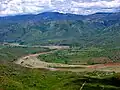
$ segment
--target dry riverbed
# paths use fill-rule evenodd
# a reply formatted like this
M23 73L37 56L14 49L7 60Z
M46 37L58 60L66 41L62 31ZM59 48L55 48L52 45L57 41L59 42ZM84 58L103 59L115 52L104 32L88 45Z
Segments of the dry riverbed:
M46 52L34 54L28 55L20 58L16 61L15 62L15 63L25 67L32 68L40 68L47 69L53 71L59 70L62 71L67 71L78 72L82 72L87 71L91 72L95 70L100 71L105 71L112 72L110 71L120 72L120 63L114 63L106 64L92 65L72 65L57 63L50 63L42 61L36 57L39 57L37 56L44 54L53 53L53 51L49 51L51 52Z

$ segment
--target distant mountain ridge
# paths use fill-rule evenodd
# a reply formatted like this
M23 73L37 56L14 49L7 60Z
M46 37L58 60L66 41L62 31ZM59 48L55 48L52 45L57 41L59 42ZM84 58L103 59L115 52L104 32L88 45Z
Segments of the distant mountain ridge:
M120 12L116 13L111 13L107 12L109 13L99 12L94 14L88 15L80 15L67 13L65 14L57 12L43 12L45 13L41 13L36 15L32 14L20 15L10 16L0 17L0 21L3 21L1 20L6 21L4 20L9 21L18 21L16 20L20 21L24 20L25 21L33 20L34 21L47 20L45 21L52 20L83 20L88 19L86 20L97 19L114 19L112 20L116 19L120 19L120 15L119 17Z
M43 12L45 13L41 13L36 15L32 14L20 15L10 16L0 17L0 20L10 20L15 19L13 20L27 19L32 19L30 20L34 19L45 20L72 20L70 19L74 20L78 20L83 18L84 16L83 15L69 14L68 13L66 14L55 12Z
M83 15L68 14L64 14L56 12L46 12L36 15L21 15L5 17L0 17L0 41L3 42L17 42L23 44L74 44L74 43L78 44L82 46L86 46L97 45L97 46L102 45L120 45L118 42L120 39L119 35L120 31L119 32L120 26L120 13L99 13L88 15L83 16Z

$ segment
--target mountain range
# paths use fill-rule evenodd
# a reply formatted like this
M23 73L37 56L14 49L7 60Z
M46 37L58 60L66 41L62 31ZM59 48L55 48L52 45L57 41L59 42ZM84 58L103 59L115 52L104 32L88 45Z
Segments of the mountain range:
M68 14L70 13L64 14L56 12L46 12L44 13L43 13L35 15L31 14L25 15L9 16L5 17L0 17L0 42L16 42L22 44L31 44L33 45L40 44L49 45L47 44L69 45L67 44L72 45L74 44L77 45L84 47L85 46L119 46L120 44L120 13L97 13L89 15L84 15Z

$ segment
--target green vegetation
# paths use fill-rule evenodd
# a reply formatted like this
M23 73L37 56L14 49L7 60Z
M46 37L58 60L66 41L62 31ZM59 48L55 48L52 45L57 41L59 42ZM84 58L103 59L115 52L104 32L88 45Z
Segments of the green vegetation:
M55 72L39 69L29 69L14 65L15 64L7 64L1 65L0 63L0 89L3 90L80 90L81 87L84 82L85 82L85 84L82 90L100 90L104 88L104 90L120 90L120 85L119 87L120 79L120 74L115 74L112 72L95 72L89 73L85 72L81 73L63 72L59 72L53 71Z
M39 15L33 16L35 15L30 15L10 17L0 18L0 75L0 90L120 90L120 73L96 71L92 72L81 72L55 71L51 71L44 69L38 69L26 68L19 65L14 64L14 61L23 56L30 54L34 54L40 52L46 52L51 50L46 48L32 47L11 46L7 45L3 46L2 43L3 42L17 43L25 45L70 45L71 48L67 50L56 50L52 53L47 54L38 56L40 60L48 62L60 63L71 64L97 64L113 62L120 62L120 13L107 14L101 13L86 16L72 15L66 14L64 15L57 13L52 14L48 13L47 14ZM81 69L80 67L76 69ZM56 68L57 69L60 67Z
M101 48L91 48L79 49L71 48L73 49L65 50L60 50L56 52L49 54L44 55L40 55L38 58L41 60L48 62L64 63L69 64L98 64L103 63L116 62L120 62L120 49L118 48L113 48L115 49L109 48L111 49L105 48L107 49Z
M96 14L88 16L81 16L77 17L74 19L75 14L71 17L70 18L72 19L70 20L66 18L69 17L69 15L64 18L64 20L59 18L57 20L51 19L49 21L49 17L50 15L44 17L44 15L40 17L38 14L38 16L22 17L24 18L17 16L19 17L14 18L14 17L3 19L3 23L1 20L0 25L0 42L17 42L21 44L30 44L34 45L39 44L50 45L48 44L56 45L54 44L60 45L60 44L75 46L79 45L81 47L98 46L98 47L102 46L111 47L115 47L120 46L120 41L119 43L120 37L120 21L119 16L120 18L120 13L106 14L101 14L103 13L99 14ZM56 14L55 13L54 18L57 16L63 16L60 14ZM41 20L42 18L47 20Z
M0 45L0 62L3 61L3 62L8 61L13 61L17 59L22 56L24 56L30 54L34 54L38 52L43 52L48 51L50 50L46 48L42 48L36 47L37 48L33 47L24 47L16 46L10 47L12 46L6 46Z
M16 47L0 46L0 53L3 54L4 54L4 58L2 57L1 56L0 62L3 60L5 61L6 59L6 63L0 63L0 86L0 90L80 90L80 89L84 83L82 90L102 90L100 89L109 90L120 90L120 85L119 87L120 79L120 75L119 73L117 74L113 72L100 72L96 71L92 72L76 72L78 73L73 72L53 71L49 71L45 69L35 69L25 68L15 64L11 62L14 58L18 58L19 57L27 54L40 52L43 51L48 51L49 49L29 47ZM62 56L64 60L65 59L68 60L68 58L73 57L79 53L80 53L78 49L78 51L74 51L72 48L72 50L68 50L58 51L51 55L55 55L60 57L58 57L60 62ZM98 49L96 48L92 49L90 48L89 50L87 49L81 50L82 52L81 56L84 52L86 55L85 50L89 55L88 51L97 51L101 52L105 50L103 49ZM91 54L91 56L95 56L97 54ZM70 57L66 57L69 53ZM8 53L9 51L9 55ZM50 56L49 58L51 58ZM116 52L116 49L115 50ZM71 56L72 55L74 56ZM7 63L8 62L10 63Z

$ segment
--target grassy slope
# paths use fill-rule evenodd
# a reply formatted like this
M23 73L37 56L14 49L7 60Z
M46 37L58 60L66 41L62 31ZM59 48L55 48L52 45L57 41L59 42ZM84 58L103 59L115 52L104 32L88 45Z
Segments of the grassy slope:
M6 65L4 64L5 65L0 65L0 89L11 90L79 90L83 83L86 82L86 83L83 89L81 90L102 90L100 89L104 88L104 90L119 90L120 88L118 84L120 81L118 77L120 77L119 73L116 78L116 74L110 73L99 72L87 73L81 73L63 72L53 72L45 70L35 69L29 69L18 66L17 66L13 64ZM107 75L108 74L110 75ZM99 75L101 76L98 76Z

